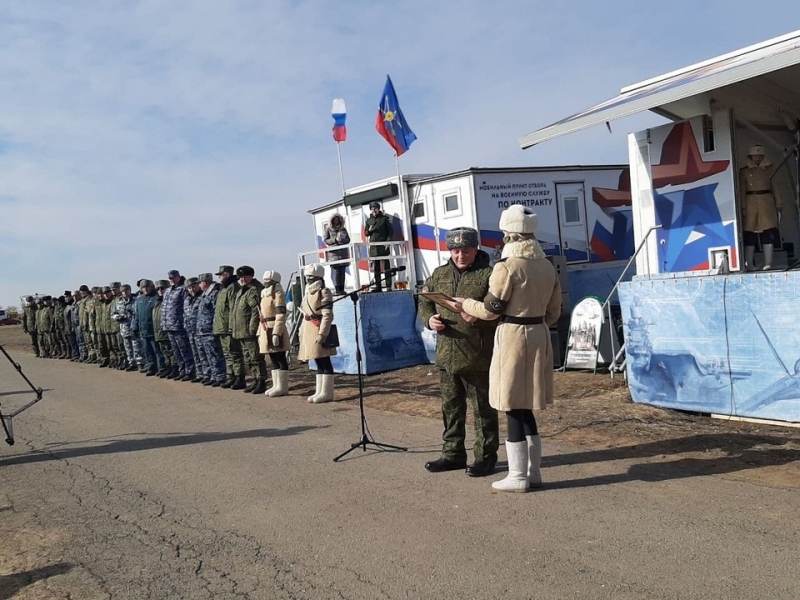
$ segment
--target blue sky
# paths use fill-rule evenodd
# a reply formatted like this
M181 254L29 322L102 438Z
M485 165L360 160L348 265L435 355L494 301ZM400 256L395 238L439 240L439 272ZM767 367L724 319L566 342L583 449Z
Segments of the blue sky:
M391 74L403 111L419 139L401 159L402 172L446 172L471 167L626 163L626 134L664 121L649 113L615 122L612 135L602 126L521 151L517 142L520 136L615 95L623 86L792 31L797 0L746 2L732 0L649 2L629 0L552 2L529 0L434 2L197 0L75 2L4 2L0 20L0 250L5 274L0 293L0 306L17 305L20 294L57 293L80 286L163 278L172 267L190 276L227 264L282 270L285 276L296 269L296 254L314 247L309 209L338 200L341 194L330 108L334 96L347 100L349 140L341 146L347 187L394 175L392 148L374 131L374 119L386 74Z

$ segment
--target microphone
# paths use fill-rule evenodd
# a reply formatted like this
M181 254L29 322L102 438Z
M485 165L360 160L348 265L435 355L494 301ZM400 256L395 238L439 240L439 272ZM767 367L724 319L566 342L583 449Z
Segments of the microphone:
M406 266L399 266L397 267L390 268L387 270L383 272L386 274L395 274L401 272L406 271Z

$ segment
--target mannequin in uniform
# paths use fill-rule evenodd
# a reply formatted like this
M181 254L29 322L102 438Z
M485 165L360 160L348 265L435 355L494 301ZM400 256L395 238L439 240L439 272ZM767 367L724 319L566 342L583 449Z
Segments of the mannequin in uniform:
M754 257L756 244L760 236L762 242L765 262L763 270L771 270L775 243L780 245L780 235L778 230L779 218L783 203L771 180L774 171L770 168L772 164L766 156L763 145L757 144L749 148L747 165L739 170L740 205L742 209L746 267L748 271L754 270Z

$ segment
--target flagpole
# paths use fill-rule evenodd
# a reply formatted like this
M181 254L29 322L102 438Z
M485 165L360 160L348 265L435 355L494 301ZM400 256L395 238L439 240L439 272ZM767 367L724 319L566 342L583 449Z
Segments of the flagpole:
M343 198L346 194L346 190L343 175L343 168L341 155L340 148L340 142L336 143L338 162L342 192ZM398 173L399 171L399 165L398 167Z

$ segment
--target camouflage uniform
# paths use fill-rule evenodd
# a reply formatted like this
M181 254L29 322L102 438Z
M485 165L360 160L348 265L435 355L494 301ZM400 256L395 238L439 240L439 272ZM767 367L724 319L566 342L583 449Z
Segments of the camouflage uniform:
M164 291L161 318L161 327L168 335L172 349L178 365L179 374L183 377L195 377L195 364L190 342L184 324L184 300L186 295L185 278L181 277L179 281Z
M186 283L187 292L184 299L184 306L183 310L184 318L184 326L189 342L195 367L194 373L196 379L202 379L207 368L201 357L196 337L197 321L197 312L199 308L199 289L193 292L188 291L190 287L198 283L197 278L189 278Z
M163 298L159 295L153 307L152 312L152 320L154 336L154 340L158 346L163 357L164 371L161 375L169 374L171 373L177 375L178 371L177 361L174 355L167 333L162 328L161 323L161 319L163 308ZM157 289L161 285L168 286L168 281L160 280L156 282Z
M223 387L229 387L237 380L243 377L244 369L243 358L240 341L232 339L230 321L234 299L240 287L234 273L234 267L224 265L219 268L217 275L228 273L227 277L221 284L216 303L213 328L213 332L219 339L225 364L227 379Z
M489 405L489 373L496 322L480 321L470 325L457 314L437 305L423 296L419 296L418 316L426 328L432 315L439 314L447 327L437 334L436 364L439 369L442 398L442 414L444 426L442 458L455 461L466 461L465 445L467 401L472 405L476 438L473 451L476 460L494 463L499 445L499 428L497 412ZM483 299L488 291L489 278L492 272L488 254L479 250L475 262L463 271L459 271L451 261L435 270L425 283L425 291L440 292L455 297Z
M226 371L219 336L213 334L214 329L216 308L221 287L220 283L214 283L210 278L210 274L204 274L208 276L207 280L208 286L199 297L198 302L196 334L196 339L199 351L202 355L202 362L204 366L203 377L215 383L223 383L226 378Z
M40 356L39 342L37 336L36 322L37 310L33 299L31 296L30 300L26 300L26 304L23 310L23 317L22 322L24 332L30 336L33 349L36 357Z
M49 358L53 357L52 338L52 308L47 304L50 300L50 296L45 296L43 303L37 313L37 332L39 336L39 343L40 349L45 357Z
M66 336L67 344L69 351L69 357L73 360L77 359L79 355L76 333L73 320L73 314L77 310L71 293L66 298L66 305L64 309L64 325Z
M113 300L112 320L117 323L122 340L125 358L128 364L128 369L131 370L134 365L143 366L143 359L139 348L139 344L134 345L137 327L135 321L136 318L134 308L136 299L132 294L127 300L122 294Z
M254 279L249 284L240 287L234 298L233 311L231 317L231 324L232 338L240 342L243 354L246 371L256 384L265 381L267 376L265 363L259 351L258 340L260 293L263 284Z
M391 241L393 236L393 227L390 218L380 210L377 215L371 216L366 220L365 229L370 242L374 242ZM375 274L375 286L377 291L382 291L382 269L387 272L390 266L388 260L375 260L371 263ZM369 257L390 256L390 246L369 246ZM385 277L387 289L392 290L392 276L388 272ZM377 203L374 203L370 205L371 209Z
M109 287L111 291L110 295L106 291L106 299L107 301L105 311L107 341L111 358L112 365L118 368L124 367L126 361L123 342L120 333L120 324L113 317L116 301L118 297L118 288L119 284L112 283ZM115 289L114 285L118 286Z
M55 302L53 308L53 322L52 326L53 342L57 350L58 358L66 358L69 354L67 346L67 341L65 329L65 321L64 317L65 309L65 303L63 297L59 297Z

